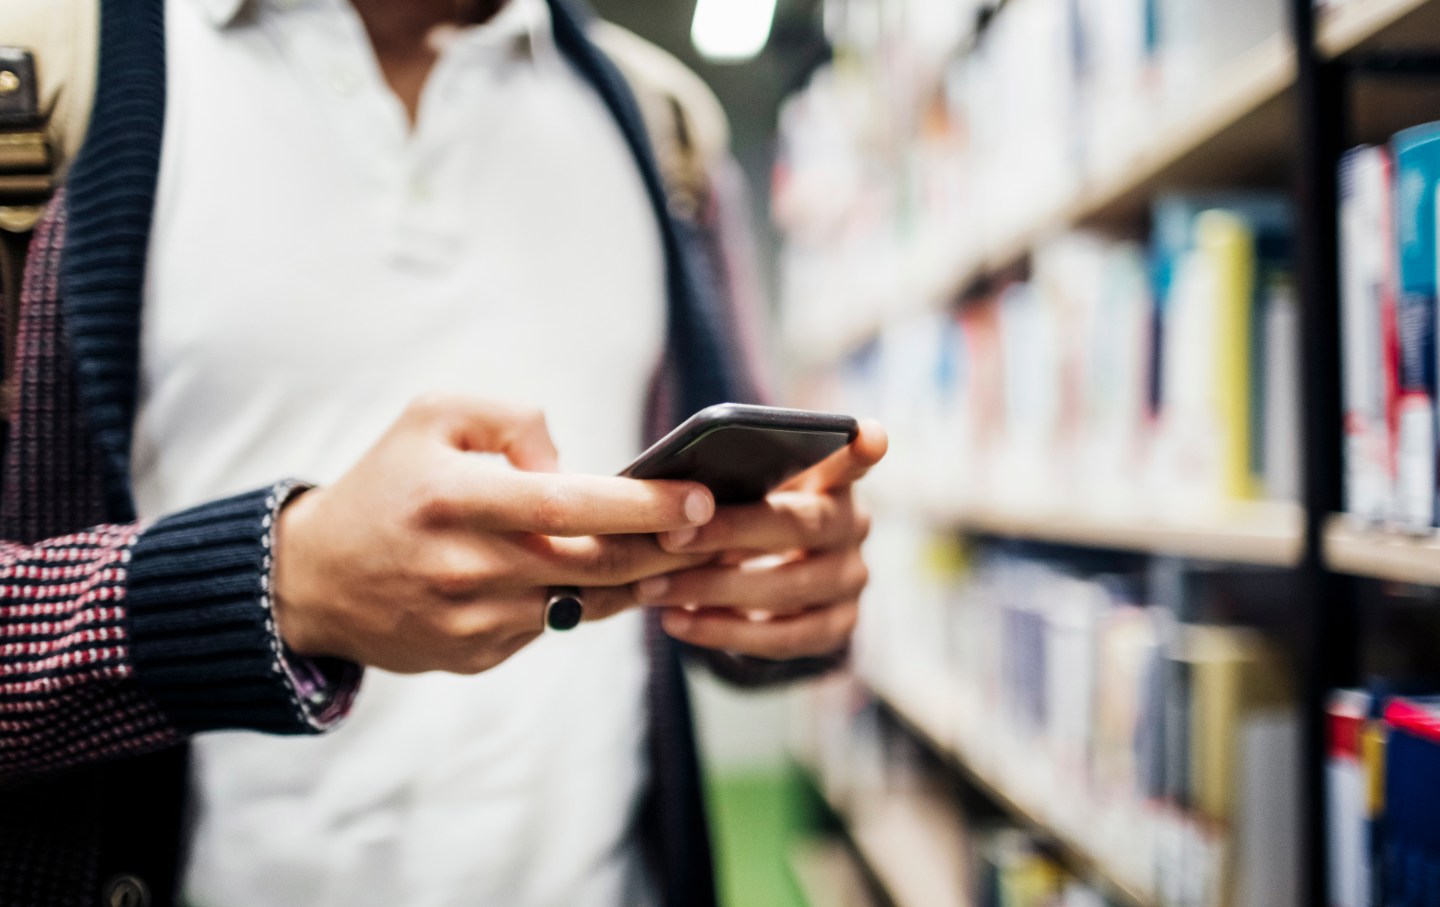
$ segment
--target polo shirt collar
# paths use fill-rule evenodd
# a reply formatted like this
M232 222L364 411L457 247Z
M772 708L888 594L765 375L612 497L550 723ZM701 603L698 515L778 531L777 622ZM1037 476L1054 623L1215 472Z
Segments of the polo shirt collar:
M225 27L232 23L246 4L248 0L196 0L208 20L217 27Z
M509 0L490 21L475 29L462 29L457 37L464 41L468 33L482 34L496 31L521 38L527 49L537 58L553 58L559 53L554 41L550 11L546 0ZM208 21L218 29L230 26L248 5L267 0L196 0ZM295 6L305 0L269 0L281 6Z

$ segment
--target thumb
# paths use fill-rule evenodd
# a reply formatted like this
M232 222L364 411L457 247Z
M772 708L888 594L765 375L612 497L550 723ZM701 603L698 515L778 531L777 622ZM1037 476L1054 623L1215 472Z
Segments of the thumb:
M815 492L837 491L854 484L885 456L888 449L888 436L880 423L868 419L860 422L856 438L848 445L813 467L799 474L781 486L781 490L801 490Z
M444 395L421 398L410 407L435 430L439 431L449 445L460 451L503 454L517 469L534 472L558 472L558 453L549 432L543 411L536 408L458 395Z

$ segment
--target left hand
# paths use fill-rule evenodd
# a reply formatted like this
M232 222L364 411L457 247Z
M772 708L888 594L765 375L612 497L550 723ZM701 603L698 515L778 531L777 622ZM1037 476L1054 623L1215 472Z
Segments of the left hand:
M697 528L661 533L660 546L671 553L715 553L712 563L636 583L636 596L642 604L664 607L663 627L671 637L700 647L777 660L829 655L845 647L858 619L859 597L869 576L859 547L869 531L870 516L853 498L852 487L886 452L888 441L879 423L866 421L852 444L791 480L757 504L720 507L709 522Z

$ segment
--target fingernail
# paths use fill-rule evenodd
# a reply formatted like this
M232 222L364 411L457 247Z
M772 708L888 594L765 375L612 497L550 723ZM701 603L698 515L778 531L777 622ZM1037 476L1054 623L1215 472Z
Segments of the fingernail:
M686 633L694 624L696 619L693 614L683 611L673 611L666 614L664 621L667 631L674 633Z
M698 529L694 527L687 527L667 532L663 536L664 547L671 550L683 547L695 539L698 534Z
M637 595L642 602L657 603L670 585L668 580L662 577L651 577L638 583L636 589Z
M713 505L711 497L704 492L697 490L689 493L686 498L684 506L684 514L691 523L700 524L707 522L713 514Z

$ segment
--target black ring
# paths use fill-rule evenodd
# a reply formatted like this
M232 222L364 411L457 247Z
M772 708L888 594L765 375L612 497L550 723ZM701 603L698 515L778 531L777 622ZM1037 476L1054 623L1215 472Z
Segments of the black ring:
M584 610L584 603L579 589L572 587L557 587L550 590L550 594L545 607L545 625L552 630L561 631L571 630L581 623Z

